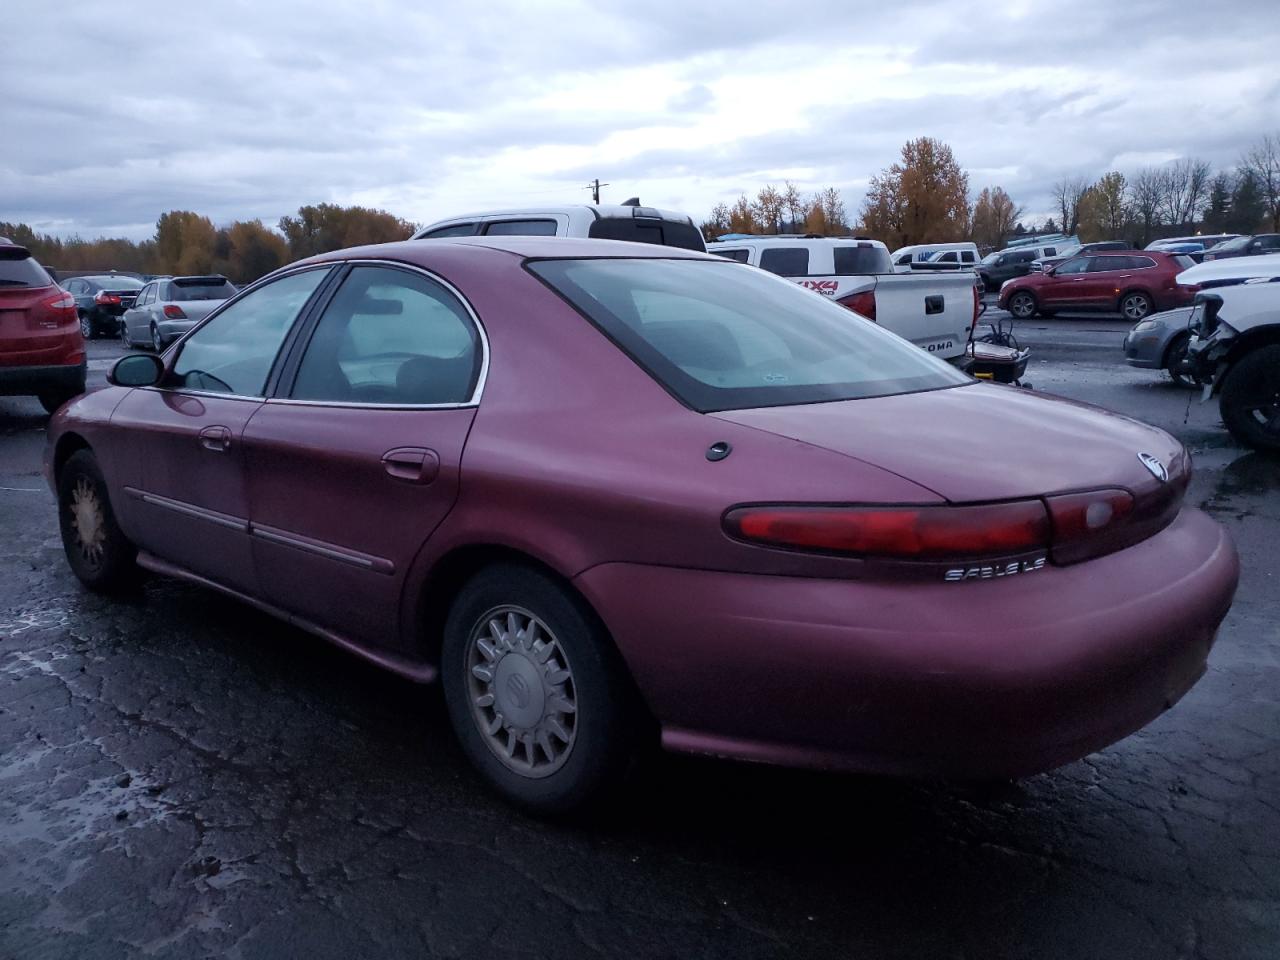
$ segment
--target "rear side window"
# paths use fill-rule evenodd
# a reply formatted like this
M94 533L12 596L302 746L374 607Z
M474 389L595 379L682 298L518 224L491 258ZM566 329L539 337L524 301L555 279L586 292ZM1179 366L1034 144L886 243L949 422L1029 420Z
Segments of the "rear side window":
M762 269L783 277L804 277L809 275L809 250L802 247L775 247L762 250L759 265Z
M849 245L838 245L833 248L834 262L834 274L838 276L864 276L893 272L887 251L871 244L858 244L857 246Z
M238 291L229 281L223 279L201 278L188 280L184 279L170 282L168 294L170 300L179 301L222 300L227 299Z
M432 280L417 273L382 267L358 267L352 270L318 322L299 367L291 398L342 403L425 405L466 403L471 397L479 372L482 353L477 332L465 308L451 292Z
M593 221L587 233L590 238L607 239L663 245L699 251L705 250L705 243L700 232L694 226L673 221L665 220L608 217Z
M0 245L0 287L43 287L53 283L52 279L40 264L33 259L25 248L14 247L6 249L7 245Z
M741 263L747 263L749 259L749 251L745 249L737 249L733 250L711 250L715 255Z
M563 296L666 389L695 410L706 411L854 399L961 385L973 382L959 371L872 323L860 321L847 310L766 273L712 260L645 259L533 261L526 267Z
M975 255L973 251L961 251L961 261L964 263L975 263Z
M957 253L953 251L951 252L947 252L942 254L936 258L936 262L943 263L954 263L959 262Z
M454 224L438 228L423 235L420 239L428 239L467 236L473 236L476 232L477 224L473 223L466 223L464 224Z
M1046 256L1055 256L1057 252L1057 247L1045 247L1043 255Z
M553 220L538 219L540 220L521 220L501 221L489 223L485 231L487 235L553 236L557 234L557 223Z
M1132 259L1127 257L1097 256L1093 258L1087 272L1105 272L1131 269Z

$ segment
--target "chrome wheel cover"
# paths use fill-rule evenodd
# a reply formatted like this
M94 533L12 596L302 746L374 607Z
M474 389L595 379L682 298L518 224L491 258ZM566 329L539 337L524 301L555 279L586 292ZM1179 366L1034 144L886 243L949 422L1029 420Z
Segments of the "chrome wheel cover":
M82 315L79 320L82 336L87 340L92 338L93 328L92 323L87 315Z
M547 625L531 612L518 606L502 605L487 612L473 625L464 654L467 694L477 731L496 758L511 772L534 779L548 776L561 769L571 754L577 735L576 687L567 654Z
M100 566L103 561L106 536L105 518L101 501L94 486L88 477L80 476L76 481L66 508L69 515L68 527L74 547L86 563L95 567Z

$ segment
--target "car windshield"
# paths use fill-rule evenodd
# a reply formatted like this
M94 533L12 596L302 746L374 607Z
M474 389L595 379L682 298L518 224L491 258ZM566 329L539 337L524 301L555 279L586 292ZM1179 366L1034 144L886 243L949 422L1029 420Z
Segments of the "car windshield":
M85 278L105 290L137 290L142 288L143 282L132 277L124 276L99 276Z
M990 265L995 263L1001 256L1001 251L994 251L983 257L980 262L985 265Z
M1246 249L1252 238L1251 236L1243 236L1220 243L1211 248L1215 252L1233 252Z
M974 382L951 366L851 312L787 280L732 262L654 259L534 260L527 267L577 308L671 393L694 410L710 411L867 398L957 386Z
M1073 246L1060 250L1056 256L1063 259L1069 259L1082 251L1083 247L1082 245L1073 245Z

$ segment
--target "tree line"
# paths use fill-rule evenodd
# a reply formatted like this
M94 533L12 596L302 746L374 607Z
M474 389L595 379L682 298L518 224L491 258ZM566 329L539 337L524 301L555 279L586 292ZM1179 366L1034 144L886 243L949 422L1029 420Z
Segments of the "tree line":
M971 201L969 178L946 143L923 136L903 145L899 160L872 177L857 224L849 226L837 189L827 187L806 198L789 180L780 188L766 184L753 200L744 194L731 206L720 203L701 227L708 240L728 233L845 235L852 233L881 240L892 249L907 245L972 240L983 249L1000 249L1013 236L1028 232L1021 220L1024 210L1002 186L986 187ZM1131 172L1108 171L1094 180L1079 175L1063 177L1053 186L1058 215L1033 226L1041 230L1078 235L1082 241L1123 240L1142 247L1157 237L1188 233L1225 233L1280 232L1280 136L1266 134L1244 152L1235 168L1214 172L1206 161L1188 158Z
M240 284L247 283L297 259L345 247L402 240L410 236L415 225L384 211L355 206L346 207L324 203L300 207L295 215L281 217L274 231L257 219L216 226L210 218L188 210L172 210L159 216L153 237L137 242L123 238L67 239L36 232L26 224L0 222L0 234L29 249L38 261L59 271L111 270L156 275L193 275L222 274Z

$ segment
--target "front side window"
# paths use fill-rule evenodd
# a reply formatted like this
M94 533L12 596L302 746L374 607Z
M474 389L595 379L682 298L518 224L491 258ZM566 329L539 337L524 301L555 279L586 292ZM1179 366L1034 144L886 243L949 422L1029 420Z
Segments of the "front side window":
M155 291L155 285L146 285L139 294L135 302L135 306L144 306L151 302L152 295Z
M489 223L485 231L486 235L555 236L557 232L557 226L554 220L542 219L520 220L500 221Z
M1088 257L1079 257L1061 264L1056 271L1056 275L1060 276L1080 274L1087 272L1092 258Z
M290 398L318 402L412 405L460 404L470 401L479 375L482 353L478 332L464 306L448 289L419 273L386 267L358 266L351 271L318 322L301 361Z
M943 263L954 263L958 262L958 254L955 252L947 252L940 255L936 258L936 262Z
M287 275L256 289L214 316L186 339L175 363L167 385L176 388L254 397L263 395L268 374L287 332L329 272L327 267Z
M804 277L809 275L809 250L802 247L775 247L764 249L761 253L759 266L763 269L783 277Z
M974 381L906 341L789 282L761 272L714 260L601 259L534 261L527 268L563 296L666 389L694 410L707 411L855 399L961 385Z

